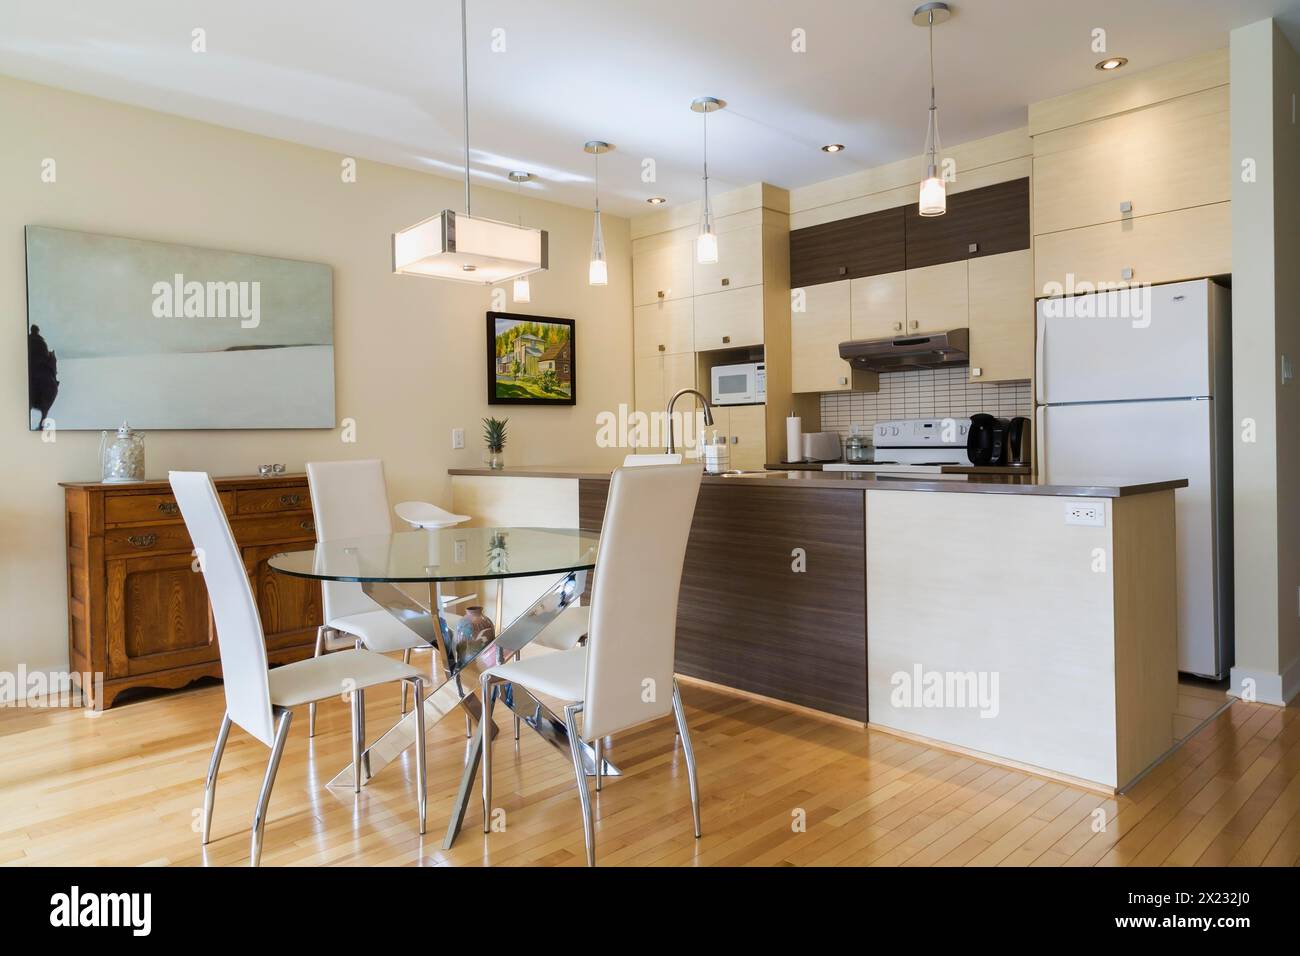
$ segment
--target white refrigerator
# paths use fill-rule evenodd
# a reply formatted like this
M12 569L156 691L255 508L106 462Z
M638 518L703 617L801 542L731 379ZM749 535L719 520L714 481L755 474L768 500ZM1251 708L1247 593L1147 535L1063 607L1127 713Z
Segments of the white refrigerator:
M1037 302L1036 421L1038 468L1045 481L1066 483L1085 478L1127 480L1186 478L1190 485L1175 491L1178 576L1179 671L1218 679L1232 666L1232 441L1229 291L1207 279L1145 288Z

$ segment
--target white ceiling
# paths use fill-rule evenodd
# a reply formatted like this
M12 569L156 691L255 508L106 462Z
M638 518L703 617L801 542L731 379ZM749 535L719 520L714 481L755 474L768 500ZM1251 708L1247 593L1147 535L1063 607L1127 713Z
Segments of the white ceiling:
M506 186L509 169L534 171L538 195L581 206L590 203L592 160L580 147L588 138L608 139L618 149L601 159L602 206L621 215L645 212L644 198L658 194L678 203L698 198L702 118L687 108L696 95L721 96L730 106L709 118L710 170L717 191L761 180L791 188L916 154L923 146L928 91L925 32L911 24L912 0L469 0L471 143L475 184ZM463 170L458 3L454 0L31 0L7 0L0 8L0 73L367 158L459 176ZM1091 30L1105 28L1110 52L1130 57L1130 72L1226 45L1230 28L1277 15L1294 44L1300 45L1300 0L952 0L954 18L934 31L942 140L956 144L1023 124L1026 103L1109 79L1094 69ZM206 29L207 53L191 53L191 30ZM807 53L791 52L791 30L806 31ZM656 162L657 183L640 181L645 157ZM495 29L504 30L505 52L491 51ZM819 151L829 141L847 144L839 155Z

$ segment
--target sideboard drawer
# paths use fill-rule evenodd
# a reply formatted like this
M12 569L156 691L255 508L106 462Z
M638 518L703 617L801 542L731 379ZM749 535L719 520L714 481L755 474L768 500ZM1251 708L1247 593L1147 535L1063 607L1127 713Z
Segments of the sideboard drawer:
M110 557L137 554L162 553L193 550L192 542L183 523L173 523L106 529L104 537L105 555Z
M295 541L314 542L316 536L314 519L310 512L262 517L257 519L243 518L231 523L237 543L242 547L256 543ZM311 544L304 544L299 550L305 550Z
M171 521L182 521L176 500L171 494L128 494L114 495L105 495L105 523L109 525L125 523ZM225 491L218 493L224 509L228 515L234 513L235 499L234 492Z
M239 515L257 515L288 511L311 510L310 496L306 489L301 487L285 487L281 486L261 489L242 489L238 491L235 513Z

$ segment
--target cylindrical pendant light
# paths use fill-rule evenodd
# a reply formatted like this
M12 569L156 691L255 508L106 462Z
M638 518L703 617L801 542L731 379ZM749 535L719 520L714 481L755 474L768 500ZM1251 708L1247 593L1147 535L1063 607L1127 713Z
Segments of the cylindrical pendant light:
M699 264L715 264L718 260L718 239L713 230L712 215L709 188L708 161L707 117L709 113L723 109L726 105L725 101L714 97L697 97L691 104L691 110L703 114L703 200L699 234L696 241L696 259Z
M951 9L946 2L927 2L916 8L912 18L914 24L927 27L929 38L930 95L925 153L927 157L926 172L919 189L919 215L926 217L940 216L946 212L946 186L938 166L938 155L940 148L934 76L933 26L945 22L951 15Z
M530 303L530 283L527 274L513 279L512 300L517 303ZM517 185L517 199L519 207L519 224L522 229L522 221L521 184L526 181L530 181L533 177L531 173L523 171L511 171L508 175L509 179Z
M595 192L594 221L591 255L589 270L589 286L605 286L608 281L608 271L604 248L599 205L599 155L611 151L614 147L605 141L588 141L584 146L585 151L595 156L594 188Z

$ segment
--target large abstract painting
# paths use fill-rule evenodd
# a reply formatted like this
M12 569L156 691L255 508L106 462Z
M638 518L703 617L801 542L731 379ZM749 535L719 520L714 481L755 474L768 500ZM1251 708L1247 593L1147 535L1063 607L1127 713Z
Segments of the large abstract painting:
M36 226L26 227L30 429L108 429L124 423L144 429L327 428L335 426L332 273L328 265Z

